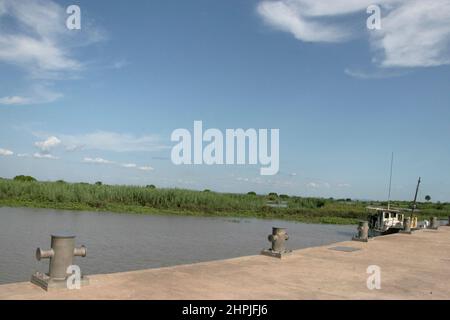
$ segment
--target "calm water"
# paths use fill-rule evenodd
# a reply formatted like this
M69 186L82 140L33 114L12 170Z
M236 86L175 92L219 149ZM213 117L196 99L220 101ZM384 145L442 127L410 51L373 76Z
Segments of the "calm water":
M76 245L86 244L89 255L85 258L76 258L74 263L79 264L84 274L108 273L166 266L258 254L261 249L269 246L267 238L272 226L286 227L290 236L288 247L292 249L323 245L350 239L355 232L356 226L315 225L272 220L165 216L151 216L124 214L76 212L40 209L0 208L0 284L21 281L28 281L34 271L48 271L48 261L38 262L35 258L36 247L49 248L51 234L71 233L77 236Z

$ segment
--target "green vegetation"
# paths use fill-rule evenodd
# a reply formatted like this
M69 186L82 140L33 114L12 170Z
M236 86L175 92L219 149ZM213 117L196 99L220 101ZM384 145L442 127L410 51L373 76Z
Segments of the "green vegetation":
M292 220L305 222L343 224L351 224L366 218L368 212L365 206L387 206L385 202L370 202L345 199L340 200L279 195L273 193L266 195L257 195L253 191L246 194L233 194L175 189L158 189L154 187L124 186L112 186L99 183L94 184L58 182L39 182L34 179L16 177L14 180L0 179L0 206L12 206L94 211L106 211L128 213L151 214L168 214L210 216L249 217ZM441 203L424 202L418 204L418 213L420 218L435 216L446 218L450 213L450 203ZM392 207L410 208L411 202L391 202ZM269 206L268 203L287 203L287 208Z
M14 179L12 180L16 181L27 182L32 182L37 181L34 177L28 176L21 175L14 177Z

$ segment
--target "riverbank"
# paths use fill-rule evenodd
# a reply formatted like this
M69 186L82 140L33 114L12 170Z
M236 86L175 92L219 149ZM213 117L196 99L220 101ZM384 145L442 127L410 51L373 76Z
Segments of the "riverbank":
M100 208L78 203L58 203L17 200L0 199L0 207L25 208L51 209L73 211L89 211L109 213L157 215L191 216L206 217L241 218L273 219L309 223L345 225L355 224L360 220L357 218L349 218L330 216L311 216L298 214L294 215L290 215L276 212L238 211L229 212L225 211L211 212L193 211L169 209L162 209L147 207L128 205L112 204L108 204Z
M179 189L158 189L153 186L142 187L138 186L115 186L99 184L56 182L20 181L0 179L0 206L39 208L70 210L125 213L144 214L157 214L191 216L222 217L247 217L267 219L278 219L310 223L341 224L352 224L367 217L367 206L382 206L386 203L371 201L356 201L349 199L334 199L312 198L282 195L271 193L267 195L258 195L254 193L244 194L233 194L213 192L208 190L198 191ZM419 203L418 219L436 216L445 219L450 215L450 204ZM409 202L392 202L392 205L402 208L408 208Z
M450 299L450 280L447 273L450 256L450 227L442 227L437 230L426 230L416 231L412 235L396 234L380 237L366 243L348 241L320 247L297 250L287 257L281 260L262 255L163 268L90 276L90 285L78 290L59 290L47 292L29 282L0 285L0 299L179 299L222 299L226 300L253 299L400 299ZM381 288L370 290L367 286L368 277L367 268L375 265L380 269ZM352 248L356 251L343 251L331 250L337 247Z

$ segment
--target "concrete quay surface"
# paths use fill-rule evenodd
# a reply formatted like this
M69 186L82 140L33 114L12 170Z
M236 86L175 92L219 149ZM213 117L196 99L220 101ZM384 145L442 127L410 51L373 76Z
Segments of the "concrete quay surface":
M211 299L290 299L450 299L450 227L443 227L436 230L419 230L410 235L396 234L380 237L366 243L349 241L325 246L296 250L289 256L279 259L258 255L186 265L110 274L90 275L90 285L78 290L56 290L47 292L29 282L0 285L0 299L156 299L178 299L182 300ZM372 265L380 266L381 289L368 290L367 283L368 275L367 268ZM352 252L338 251L329 249L337 246L361 249Z

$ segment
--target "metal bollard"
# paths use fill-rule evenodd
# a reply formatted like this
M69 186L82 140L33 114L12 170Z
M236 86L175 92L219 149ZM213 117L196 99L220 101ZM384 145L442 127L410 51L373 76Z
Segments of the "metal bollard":
M268 236L268 240L272 243L272 245L270 249L266 249L261 252L261 254L273 257L281 258L286 255L292 252L291 250L287 250L285 246L285 242L289 239L289 237L285 228L272 227L272 232L273 233Z
M357 230L358 230L358 234L351 239L354 241L368 242L369 237L368 236L369 231L368 222L366 221L360 221Z
M75 248L75 236L51 235L51 249L45 250L38 248L36 251L36 258L39 262L42 259L50 259L49 266L49 270L47 274L45 274L38 272L32 275L31 282L47 290L51 288L67 288L66 281L71 274L68 271L68 267L73 265L73 257L77 256L81 257L85 257L87 253L86 247L82 246L78 248ZM80 279L81 285L88 285L88 279L80 275Z
M438 229L440 224L437 218L438 217L432 217L431 216L429 229L433 229L436 230Z
M405 217L403 223L403 230L400 230L400 233L410 234L412 233L411 228L411 221L410 217Z

